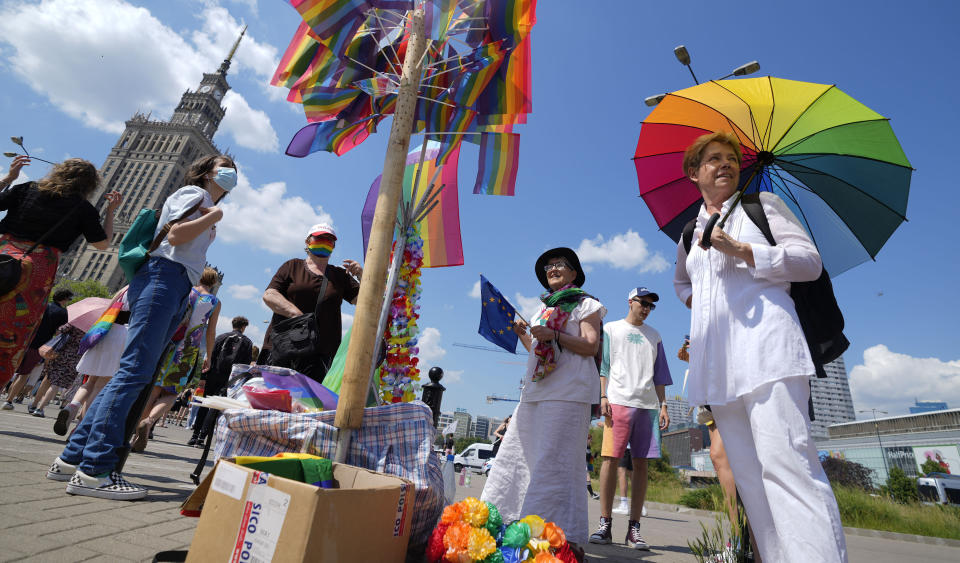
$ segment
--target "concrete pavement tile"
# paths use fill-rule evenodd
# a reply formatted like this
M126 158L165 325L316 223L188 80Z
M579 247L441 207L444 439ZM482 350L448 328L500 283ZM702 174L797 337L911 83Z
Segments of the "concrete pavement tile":
M0 562L15 561L20 560L28 555L22 552L9 549L3 549L0 553Z
M157 536L168 536L186 530L194 530L198 522L198 518L190 518L181 516L176 519L153 525L150 527L150 531Z
M48 519L49 515L38 513L31 513L27 511L21 511L14 505L0 505L0 522L8 523L12 522L17 524L42 521Z
M4 553L8 551L14 551L19 552L24 551L31 554L54 550L63 547L63 545L45 538L38 537L24 533L8 534L0 535L0 553Z
M123 542L110 538L102 538L78 544L80 547L104 554L108 556L137 560L152 558L158 550L139 545Z
M141 546L148 549L152 549L154 552L169 549L172 542L166 539L153 534L150 528L137 531L129 531L116 534L110 539L134 545Z
M45 510L73 506L83 504L87 504L86 497L73 496L65 494L52 498L34 501L29 501L18 504L17 508L20 510Z
M45 534L38 534L44 539L50 540L55 542L59 545L74 545L89 540L109 536L115 536L118 532L122 532L122 529L89 522L85 525L71 529L57 531Z
M190 528L192 529L182 531L177 533L165 536L165 539L171 542L171 544L176 544L176 546L170 549L188 549L189 545L192 543L195 532L195 528Z
M15 523L7 526L7 533L14 534L22 533L29 536L44 536L51 534L85 526L90 523L74 518L59 518L35 522L29 522Z
M59 549L38 554L24 559L25 562L46 563L48 562L53 563L59 562L72 563L89 559L98 555L98 553L85 549L72 546Z
M102 555L97 555L89 559L84 560L84 563L115 563L119 561L140 561L141 559L132 558L113 555L114 556ZM150 557L145 559L149 562L152 558L152 554Z

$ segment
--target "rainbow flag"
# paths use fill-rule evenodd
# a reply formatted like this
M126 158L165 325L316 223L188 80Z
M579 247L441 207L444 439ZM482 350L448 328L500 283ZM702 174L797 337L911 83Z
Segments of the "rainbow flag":
M519 135L512 133L482 133L481 137L478 173L473 193L478 194L515 196L515 189L519 152Z
M307 121L312 123L331 120L335 118L353 102L362 92L356 89L343 89L324 86L315 86L315 87L299 90Z
M289 88L306 88L323 82L332 77L340 65L338 59L333 55L332 51L319 41L305 22L301 23L287 48L270 82L271 85Z
M83 337L78 347L78 355L82 355L86 351L93 347L109 332L123 307L123 297L127 291L120 292Z
M370 6L366 0L289 0L290 5L297 10L303 19L316 34L322 39L327 39L339 31L352 27L354 32L356 31L356 22L359 18Z
M504 61L507 53L500 41L479 47L471 56L460 59L460 64L464 66L462 77L450 88L450 101L460 106L471 107L476 103L479 96L489 85Z
M437 204L421 223L421 235L423 239L424 268L463 265L464 261L460 229L457 174L459 146L451 152L450 157L444 165L436 182L438 186L445 185L437 200ZM438 167L436 160L441 150L437 143L429 142L417 187L417 202L423 198ZM379 175L371 186L361 216L361 224L365 251L367 246L381 180ZM410 202L419 165L420 149L408 153L403 179L404 201Z
M297 132L291 140L286 150L286 155L301 158L318 151L334 152L339 157L361 143L375 130L378 122L383 119L383 115L373 115L349 125L342 125L339 119L309 124Z

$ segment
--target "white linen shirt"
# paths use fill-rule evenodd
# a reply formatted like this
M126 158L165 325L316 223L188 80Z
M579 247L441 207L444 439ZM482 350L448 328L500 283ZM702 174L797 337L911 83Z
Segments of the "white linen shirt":
M183 265L192 285L197 285L206 263L206 252L216 235L215 224L192 240L173 247L165 237L159 246L151 255L165 258ZM205 189L195 186L186 186L181 188L168 197L164 203L159 221L155 233L155 237L167 222L180 218L187 211L200 201L202 207L211 208L214 204L210 195ZM198 210L184 220L192 220L202 216Z
M583 356L565 349L559 353L555 347L556 369L537 382L531 381L537 362L537 356L533 351L538 341L533 337L520 400L525 403L548 400L559 400L591 404L599 402L600 389L599 374L594 356ZM596 299L587 297L581 300L577 307L571 312L562 332L580 337L580 322L598 311L601 323L608 310ZM531 326L541 325L548 308L542 304L536 315L531 318Z
M815 371L789 290L792 281L812 281L819 277L822 267L821 260L816 248L797 219L780 198L770 192L761 192L760 199L777 246L770 246L760 230L738 204L723 228L732 238L751 245L756 266L750 268L744 260L726 255L714 249L704 250L697 243L709 217L703 205L698 215L689 257L680 241L678 245L674 284L677 295L684 304L691 295L690 364L688 382L688 398L691 405L726 404L768 382L795 376L811 376ZM733 200L732 196L724 204L721 214L725 213Z

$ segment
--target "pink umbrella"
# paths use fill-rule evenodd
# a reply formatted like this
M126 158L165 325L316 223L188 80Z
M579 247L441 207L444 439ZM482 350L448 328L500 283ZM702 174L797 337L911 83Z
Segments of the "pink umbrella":
M111 299L96 297L88 297L70 305L67 308L69 324L85 332L89 330L111 303Z

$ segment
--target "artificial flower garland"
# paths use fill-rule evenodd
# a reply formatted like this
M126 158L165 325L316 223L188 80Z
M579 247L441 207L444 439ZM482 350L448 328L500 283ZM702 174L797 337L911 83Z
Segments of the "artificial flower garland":
M575 563L576 559L562 529L552 522L546 522L538 515L529 515L506 526L497 508L491 503L471 497L458 503L447 506L444 510L439 523L434 530L428 543L426 554L429 563L449 562L454 563L519 563L523 562L546 563Z
M386 343L386 356L381 373L381 396L386 403L409 402L415 400L420 378L418 364L418 335L419 302L421 291L421 267L423 263L423 241L420 235L420 226L416 225L406 230L403 249L403 258L391 302L389 319L384 336Z

